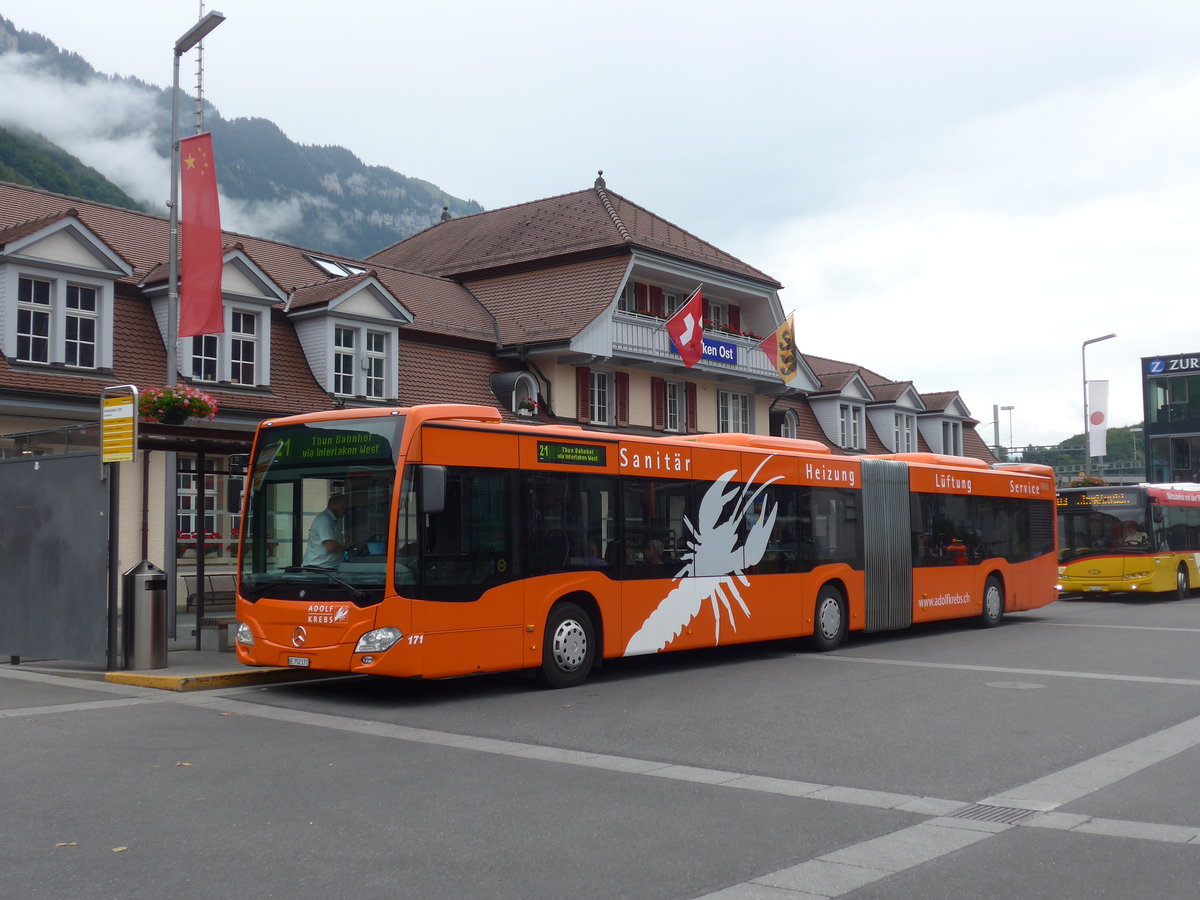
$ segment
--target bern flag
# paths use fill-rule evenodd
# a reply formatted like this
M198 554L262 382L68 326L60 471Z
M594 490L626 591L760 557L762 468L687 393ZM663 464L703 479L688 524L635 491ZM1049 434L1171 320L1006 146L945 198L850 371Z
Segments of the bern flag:
M182 197L179 338L223 332L221 281L223 262L223 252L216 178L213 159L211 134L205 133L180 140L181 192Z
M669 336L686 367L690 368L703 357L703 300L700 287L693 294L665 324Z
M798 373L798 356L795 344L793 316L789 316L775 331L760 342L759 347L767 356L785 384L791 382Z
M1088 382L1089 405L1088 410L1088 440L1090 457L1106 456L1107 411L1108 399L1108 380L1103 380Z

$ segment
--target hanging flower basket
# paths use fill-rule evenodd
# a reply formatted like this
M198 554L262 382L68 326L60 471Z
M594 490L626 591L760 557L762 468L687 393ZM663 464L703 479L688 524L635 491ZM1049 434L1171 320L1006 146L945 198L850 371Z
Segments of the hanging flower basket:
M218 411L217 403L213 397L189 385L146 389L139 398L139 414L144 421L166 424L181 424L190 418L212 420Z

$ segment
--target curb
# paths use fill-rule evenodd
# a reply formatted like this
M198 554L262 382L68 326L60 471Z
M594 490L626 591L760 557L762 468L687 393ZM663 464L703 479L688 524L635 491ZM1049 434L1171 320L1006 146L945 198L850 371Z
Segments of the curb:
M182 692L215 689L258 684L305 680L312 680L334 676L341 673L316 673L284 667L271 667L208 673L197 675L175 675L120 671L104 673L104 678L106 682Z

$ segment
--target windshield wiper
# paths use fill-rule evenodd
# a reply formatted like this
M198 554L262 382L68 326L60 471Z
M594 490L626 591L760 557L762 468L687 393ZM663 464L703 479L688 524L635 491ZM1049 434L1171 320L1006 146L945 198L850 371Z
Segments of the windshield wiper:
M320 574L325 576L335 583L351 592L355 599L361 600L366 597L365 592L336 575L331 569L317 566L304 565L289 567L282 570L286 573L305 573Z

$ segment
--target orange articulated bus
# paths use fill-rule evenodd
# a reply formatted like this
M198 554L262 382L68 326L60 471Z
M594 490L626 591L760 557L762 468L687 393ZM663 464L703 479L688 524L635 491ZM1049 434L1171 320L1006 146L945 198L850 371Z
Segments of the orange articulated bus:
M240 540L236 649L242 663L410 677L441 677L529 668L551 687L575 685L606 658L804 636L819 650L836 649L848 631L880 631L938 619L973 617L986 627L997 624L1004 612L1039 607L1056 599L1055 509L1052 471L1039 465L992 469L979 460L919 454L867 457L834 456L820 443L748 434L628 437L569 426L504 424L497 410L476 406L432 405L407 408L323 412L263 422L256 435Z
M1170 595L1183 600L1200 581L1200 484L1185 483L1069 488L1058 493L1059 573L1060 589L1064 594L1127 593Z

